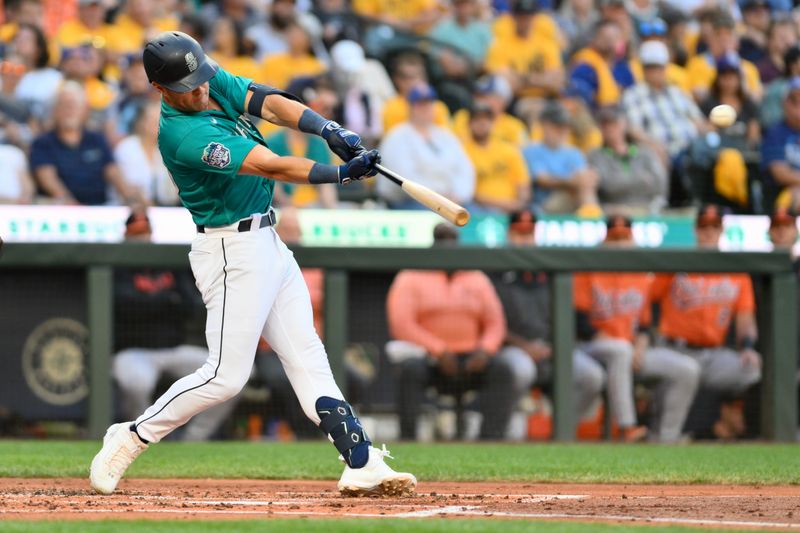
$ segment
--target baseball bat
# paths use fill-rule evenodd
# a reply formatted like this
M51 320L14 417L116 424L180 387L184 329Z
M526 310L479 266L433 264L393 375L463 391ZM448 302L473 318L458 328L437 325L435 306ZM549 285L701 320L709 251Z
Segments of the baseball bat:
M418 183L409 180L403 177L378 163L375 168L383 175L398 185L412 198L457 226L462 226L466 225L470 218L470 214L465 208L446 198L440 194Z

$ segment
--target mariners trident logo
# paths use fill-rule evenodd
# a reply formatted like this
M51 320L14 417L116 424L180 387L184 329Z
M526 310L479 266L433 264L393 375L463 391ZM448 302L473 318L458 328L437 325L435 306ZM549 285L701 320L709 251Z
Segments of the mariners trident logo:
M185 58L186 63L190 73L195 71L198 67L198 63L196 58L194 54L190 51L191 52L186 53Z

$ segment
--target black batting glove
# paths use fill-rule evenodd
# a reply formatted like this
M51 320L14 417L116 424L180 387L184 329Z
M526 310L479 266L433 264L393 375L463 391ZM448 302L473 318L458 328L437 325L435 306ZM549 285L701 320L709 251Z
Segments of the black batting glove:
M354 180L359 180L376 175L378 171L376 165L380 163L381 157L377 150L371 150L369 151L363 151L358 155L344 164L339 166L339 183L345 185Z
M342 127L336 121L328 121L322 129L320 134L326 141L330 149L343 161L348 162L365 150L359 135Z

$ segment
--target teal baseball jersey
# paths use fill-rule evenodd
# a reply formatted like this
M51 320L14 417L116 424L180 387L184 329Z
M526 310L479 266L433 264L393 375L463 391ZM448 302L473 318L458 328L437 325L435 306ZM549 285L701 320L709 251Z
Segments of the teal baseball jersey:
M244 110L246 93L251 80L232 75L220 68L210 82L210 95L223 109L188 113L178 111L162 101L158 140L159 148L165 164L178 188L181 202L191 213L195 223L211 227L228 225L253 214L266 212L272 202L274 181L258 176L238 174L243 161L256 144L267 146L261 134L246 116Z

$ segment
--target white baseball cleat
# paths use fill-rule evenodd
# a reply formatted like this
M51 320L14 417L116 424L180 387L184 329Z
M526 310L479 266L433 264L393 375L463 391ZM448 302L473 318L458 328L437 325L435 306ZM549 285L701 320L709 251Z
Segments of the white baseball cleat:
M102 494L111 494L129 466L143 451L147 449L148 445L142 442L136 434L129 429L132 422L119 423L109 427L103 439L103 446L92 461L90 469L90 484L95 491Z
M402 473L396 472L384 462L384 457L393 458L384 445L381 450L370 446L368 463L363 467L356 469L346 466L344 471L338 483L338 488L342 495L349 496L410 496L414 494L417 482L415 476L409 473Z

